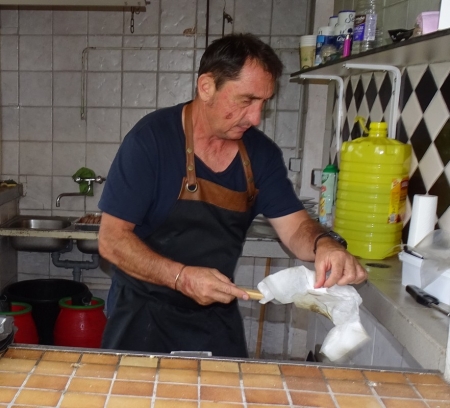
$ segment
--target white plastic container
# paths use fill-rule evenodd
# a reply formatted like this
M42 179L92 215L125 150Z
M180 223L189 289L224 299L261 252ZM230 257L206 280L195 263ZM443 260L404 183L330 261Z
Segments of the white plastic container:
M335 35L334 34L334 25L333 27L327 26L321 26L323 27L319 27L318 31L318 35L331 36Z
M338 16L336 15L329 17L329 24L328 24L329 26L334 28L334 27L338 22Z
M304 69L309 68L314 66L316 46L316 42L317 36L315 35L306 35L300 37L300 69Z
M349 24L353 26L354 22L355 14L355 10L340 10L338 14L338 24L341 25L349 25Z
M439 11L429 11L427 12L423 12L419 14L416 20L417 25L420 27L422 34L427 34L438 30L440 13Z
M422 287L421 270L423 259L420 258L402 251L398 254L399 258L402 262L402 286L410 285L414 285L420 288Z
M431 295L437 298L442 303L450 305L450 268L446 270L430 283L426 284L429 280L428 272L424 264L425 260L407 253L403 251L398 254L399 258L402 262L402 286L413 285L423 289Z

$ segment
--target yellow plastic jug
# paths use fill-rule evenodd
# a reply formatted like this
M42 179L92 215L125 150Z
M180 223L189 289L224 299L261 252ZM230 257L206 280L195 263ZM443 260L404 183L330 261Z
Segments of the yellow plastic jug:
M346 239L349 252L356 256L368 259L383 259L400 251L401 238L405 209L411 157L411 146L396 140L387 138L387 124L383 122L371 122L369 136L343 143L340 158L340 170L337 191L336 210L334 226L334 230Z

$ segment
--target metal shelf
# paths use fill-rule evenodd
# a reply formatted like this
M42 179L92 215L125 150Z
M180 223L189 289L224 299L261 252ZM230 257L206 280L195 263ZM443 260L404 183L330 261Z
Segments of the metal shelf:
M292 73L290 77L292 81L300 80L300 74L306 74L329 75L344 77L357 74L354 70L349 70L345 67L345 63L352 62L360 64L387 64L399 67L450 61L450 29L446 29L397 43L384 46L356 55L348 57L322 65Z
M144 0L0 0L0 6L45 6L43 7L51 6L84 7L145 7L151 2Z

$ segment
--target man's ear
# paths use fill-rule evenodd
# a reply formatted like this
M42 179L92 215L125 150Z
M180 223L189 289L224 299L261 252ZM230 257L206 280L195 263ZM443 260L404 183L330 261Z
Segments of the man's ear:
M197 91L199 96L204 102L208 102L214 94L216 90L213 76L209 73L201 74L197 81Z

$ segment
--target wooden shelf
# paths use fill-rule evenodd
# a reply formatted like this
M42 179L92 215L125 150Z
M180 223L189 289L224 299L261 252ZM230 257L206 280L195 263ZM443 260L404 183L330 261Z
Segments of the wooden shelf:
M302 74L333 75L343 77L356 74L355 70L350 70L344 67L344 63L351 62L365 64L375 64L392 65L400 68L406 66L443 62L450 61L450 28L425 35L417 37L402 42L387 45L352 56L344 58L311 68L295 72L290 75L291 79L296 80Z

